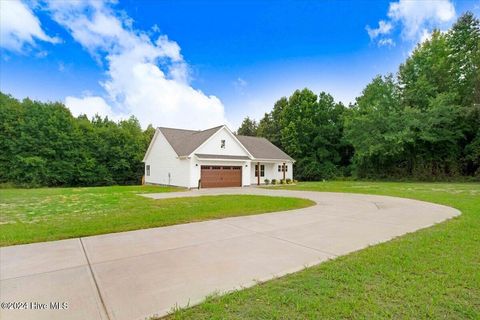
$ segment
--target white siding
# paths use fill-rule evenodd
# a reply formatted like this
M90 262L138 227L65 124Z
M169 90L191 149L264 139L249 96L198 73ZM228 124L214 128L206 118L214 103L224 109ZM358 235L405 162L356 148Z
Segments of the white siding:
M191 188L197 188L201 173L201 165L208 165L231 166L242 166L242 185L247 186L251 184L257 184L257 179L255 176L255 167L256 161L244 160L200 160L193 154L212 154L230 156L249 156L248 152L242 146L227 129L222 128L210 138L193 153L190 158L180 159L159 129L157 129L153 142L145 159L145 183L169 185ZM278 172L278 165L282 165L284 162L259 162L265 166L265 176L260 178L260 182L263 184L265 179L275 179L278 181L283 179L283 172ZM292 179L293 173L292 162L286 162L288 169L286 173L286 179ZM150 176L146 175L146 166L150 165ZM225 148L221 148L221 141L225 139Z
M201 154L210 154L227 155L244 156L248 156L248 154L240 143L224 128L222 128L211 137L202 145L194 153ZM221 148L221 140L225 140L225 148Z
M265 176L260 178L260 183L263 184L265 179L270 179L268 180L276 179L278 183L278 181L283 179L283 171L278 172L278 165L282 165L284 162L270 163L262 163L260 160L260 165L265 165ZM250 178L251 184L258 184L258 179L255 175L255 166L257 163L257 161L252 161L250 172ZM285 162L287 169L285 173L285 179L293 179L293 167L291 162Z
M190 159L178 159L177 155L162 133L157 128L156 136L149 153L145 161L145 182L148 183L169 185L186 187L190 187ZM150 176L147 177L146 166L150 164Z

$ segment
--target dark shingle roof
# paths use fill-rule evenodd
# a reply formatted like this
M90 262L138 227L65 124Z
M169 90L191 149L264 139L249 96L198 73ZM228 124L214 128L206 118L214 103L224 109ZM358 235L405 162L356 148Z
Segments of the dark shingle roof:
M178 156L187 156L194 152L198 147L215 133L223 126L218 126L207 130L199 131L160 127L158 128L163 134ZM236 135L237 138L254 158L261 159L289 160L293 160L292 158L265 138ZM197 155L205 158L209 157L212 158L216 155Z
M236 137L253 156L255 158L259 159L292 160L293 162L293 159L280 149L274 145L268 140L262 137L256 137L237 135Z
M201 131L179 129L160 127L159 128L178 156L188 156L194 151L204 142L223 126L216 127Z

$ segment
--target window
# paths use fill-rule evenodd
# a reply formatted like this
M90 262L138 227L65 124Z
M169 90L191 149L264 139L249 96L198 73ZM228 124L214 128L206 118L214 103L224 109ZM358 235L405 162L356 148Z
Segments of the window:
M260 165L260 176L263 177L265 176L265 167L264 165ZM258 177L258 165L255 165L255 177Z
M221 140L221 148L225 149L225 140Z
M288 172L288 165L285 165L285 172Z
M281 172L282 171L281 168L283 166L279 165L278 166L278 172Z
M278 172L283 172L284 169L286 173L287 171L288 173L288 165L278 165Z
M149 176L150 176L150 165L146 165L146 175Z

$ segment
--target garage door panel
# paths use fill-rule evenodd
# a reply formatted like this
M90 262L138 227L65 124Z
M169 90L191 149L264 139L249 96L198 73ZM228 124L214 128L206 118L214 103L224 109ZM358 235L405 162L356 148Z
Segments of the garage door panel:
M201 166L201 183L203 188L224 187L236 187L241 186L242 174L242 166Z

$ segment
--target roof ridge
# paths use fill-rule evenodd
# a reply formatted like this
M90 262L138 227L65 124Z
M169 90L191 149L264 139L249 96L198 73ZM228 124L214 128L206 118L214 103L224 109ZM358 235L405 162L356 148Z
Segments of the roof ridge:
M215 129L218 129L224 126L225 125L222 125L218 126L210 128L204 130L194 131L194 134L202 133L208 131Z
M179 128L168 127L160 126L156 128L161 129L167 129L172 130L185 131L194 133L194 134L203 132L208 131L210 130L219 128L224 126L225 125L220 125L218 126L217 126L209 128L202 130L195 130Z

